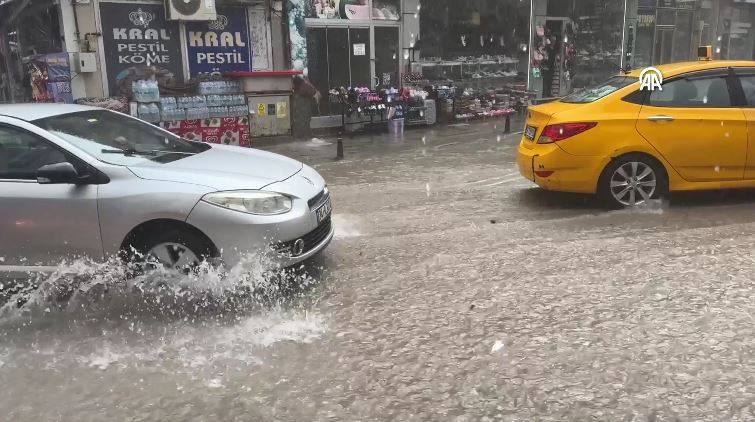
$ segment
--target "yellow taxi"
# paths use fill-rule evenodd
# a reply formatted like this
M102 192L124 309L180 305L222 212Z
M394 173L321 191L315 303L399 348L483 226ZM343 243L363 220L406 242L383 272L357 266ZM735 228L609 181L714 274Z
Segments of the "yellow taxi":
M659 73L655 84L648 82L647 73L637 70L615 76L599 86L575 93L553 102L531 107L518 150L518 166L521 174L543 188L549 190L598 194L609 206L617 208L638 205L671 191L680 191L755 187L755 61L699 61L664 65L649 70Z

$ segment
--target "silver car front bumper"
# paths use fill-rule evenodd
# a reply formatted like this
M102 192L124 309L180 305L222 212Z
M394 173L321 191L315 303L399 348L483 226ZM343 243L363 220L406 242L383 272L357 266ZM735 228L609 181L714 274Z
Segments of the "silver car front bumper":
M292 202L292 210L286 214L270 216L253 215L227 209L202 201L195 206L186 222L203 232L214 244L220 253L222 262L231 268L246 258L262 257L270 260L274 264L288 267L303 261L322 251L332 240L334 231L329 217L319 225L315 213L306 200L294 198ZM296 251L295 257L286 245L291 245L301 239L306 243L306 249ZM327 223L329 227L323 227Z

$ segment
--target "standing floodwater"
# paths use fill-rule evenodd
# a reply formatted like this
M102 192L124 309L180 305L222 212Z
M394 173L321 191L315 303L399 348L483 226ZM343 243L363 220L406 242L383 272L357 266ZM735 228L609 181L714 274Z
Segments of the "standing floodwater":
M30 294L26 305L3 314L0 335L0 420L21 421L280 421L685 420L754 420L752 386L755 373L753 246L755 242L755 197L751 191L679 195L629 211L605 211L583 196L544 192L520 176L513 161L520 135L505 135L493 122L407 132L402 140L383 135L344 141L344 159L335 162L336 140L278 145L271 149L313 164L327 180L333 200L335 239L318 261L294 276L296 288L279 289L264 276L265 266L253 262L242 271L218 277L213 271L196 277L160 274L123 282L117 270L87 264L58 279L61 285L78 284L89 291L52 299Z

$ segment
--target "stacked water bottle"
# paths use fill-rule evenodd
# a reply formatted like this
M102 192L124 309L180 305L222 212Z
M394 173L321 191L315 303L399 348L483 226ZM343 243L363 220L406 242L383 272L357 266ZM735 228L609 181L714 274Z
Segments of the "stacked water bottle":
M161 111L162 121L177 121L186 119L186 109L179 106L176 97L161 97L160 101L161 105Z
M244 116L248 114L248 107L246 103L244 95L240 94L241 90L241 86L239 81L233 81L221 80L219 81L204 81L199 83L199 93L205 95L210 117L229 117Z
M245 97L241 92L241 86L239 81L204 81L199 84L198 95L175 97L160 97L158 85L155 80L140 80L132 83L132 90L134 99L137 103L137 117L149 122L191 120L214 118L247 116L249 112Z
M210 113L205 96L201 95L194 95L196 96L177 97L177 104L179 108L185 109L186 119L191 120L210 118Z
M132 82L132 91L134 99L138 102L137 110L137 114L140 119L150 122L159 122L161 119L161 113L157 103L160 99L159 88L156 80L140 80Z

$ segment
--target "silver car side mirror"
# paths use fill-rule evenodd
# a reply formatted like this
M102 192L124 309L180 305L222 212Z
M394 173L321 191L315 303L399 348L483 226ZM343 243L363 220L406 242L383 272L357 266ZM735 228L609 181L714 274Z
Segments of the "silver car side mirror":
M37 181L40 184L75 184L79 182L79 175L75 167L70 162L62 162L53 164L46 165L39 168L36 173Z

